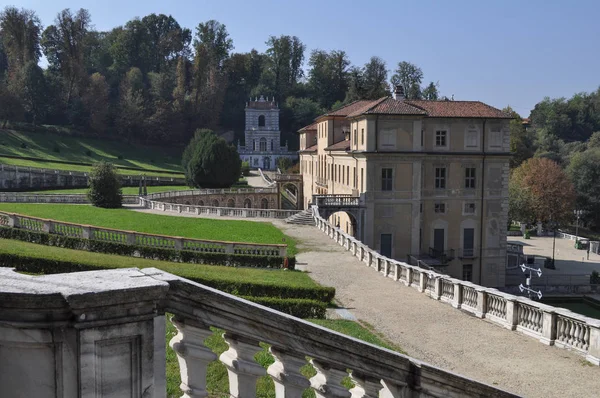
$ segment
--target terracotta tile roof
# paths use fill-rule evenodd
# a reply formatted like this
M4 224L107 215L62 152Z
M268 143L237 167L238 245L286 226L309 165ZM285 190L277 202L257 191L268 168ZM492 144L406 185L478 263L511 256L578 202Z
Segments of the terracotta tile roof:
M361 115L374 114L403 115L426 115L426 112L421 108L410 105L405 101L397 100L391 97L384 97L371 102L363 107L348 115L348 117L353 117Z
M405 103L422 109L427 112L427 117L469 118L487 118L510 119L512 117L498 109L478 101L436 101L414 100L404 100Z
M348 140L343 140L333 144L330 146L325 148L326 151L330 151L339 150L346 151L350 149L350 141Z
M298 132L311 131L316 131L317 129L317 122L313 122L313 123L302 128L298 130Z
M318 145L316 144L303 150L298 151L300 152L313 152L317 151L318 147Z
M358 100L353 102L334 111L329 112L322 115L317 118L328 116L338 116L345 117L359 109L363 108L364 106L369 104L374 101L368 100Z

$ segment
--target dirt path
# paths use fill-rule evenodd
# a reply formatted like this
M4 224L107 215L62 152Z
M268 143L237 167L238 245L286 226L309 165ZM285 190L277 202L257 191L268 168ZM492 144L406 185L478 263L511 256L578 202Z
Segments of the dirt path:
M314 227L285 224L282 220L247 219L253 221L269 221L297 240L297 246L300 252L297 256L298 268L308 271L313 279L323 285L336 287L336 299L356 317L372 325L392 342L401 347L411 356L442 368L526 397L594 397L600 395L600 369L587 363L583 357L567 350L546 346L534 339L505 329L457 310L446 304L431 299L411 288L385 277L369 268ZM138 211L178 216L180 214L143 209Z

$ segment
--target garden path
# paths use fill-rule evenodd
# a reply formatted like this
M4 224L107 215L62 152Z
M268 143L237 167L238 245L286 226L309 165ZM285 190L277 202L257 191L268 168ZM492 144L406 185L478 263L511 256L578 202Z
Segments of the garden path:
M409 355L439 367L503 389L519 395L530 397L597 397L600 390L600 369L587 363L583 357L567 350L546 346L531 338L469 315L453 308L449 305L430 299L412 288L384 277L361 262L314 227L288 224L280 220L256 219L252 221L270 221L288 235L297 240L297 267L310 273L311 277L321 285L336 287L336 300L360 320L370 324L390 341L404 349ZM139 209L145 212L167 213L145 209Z

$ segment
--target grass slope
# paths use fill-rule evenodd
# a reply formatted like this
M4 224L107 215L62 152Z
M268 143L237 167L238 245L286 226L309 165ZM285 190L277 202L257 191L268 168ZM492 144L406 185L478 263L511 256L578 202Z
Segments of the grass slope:
M0 211L13 212L37 217L123 230L201 239L241 242L278 244L283 243L288 244L288 255L296 255L295 241L288 237L270 223L238 220L221 220L202 218L193 218L141 213L124 208L120 209L104 209L86 205L40 204L0 203Z
M240 281L252 283L275 284L279 286L300 287L312 288L318 286L307 274L299 271L271 270L248 268L237 268L220 266L178 263L105 254L54 247L13 240L0 239L0 252L28 257L50 259L62 261L69 261L91 266L117 268L145 268L154 267L183 277L192 276L207 279L216 279L235 282Z
M52 194L85 194L88 192L88 188L82 188L78 189L73 189L51 190L47 190L28 192L29 193ZM153 193L171 191L184 190L188 190L192 188L185 186L148 186L147 189L148 194ZM138 195L139 191L139 187L123 187L121 192L125 195Z
M57 161L81 163L93 163L103 160L111 162L118 166L139 168L147 170L181 172L180 157L182 150L159 147L149 147L105 139L70 136L66 134L30 132L2 129L0 133L0 157L3 155L34 158L41 160L39 161L1 158L3 163L14 164L21 161L18 165L37 167L58 167L60 164L44 165L44 161ZM62 164L60 169L75 170L75 166Z
M391 348L391 344L356 322L345 320L310 320L309 321L355 338L387 348ZM168 315L166 336L167 348L166 357L167 397L171 398L180 397L181 393L179 386L181 382L179 367L176 354L168 345L169 341L177 334L177 330L170 321L171 315ZM229 384L226 367L217 360L208 365L207 382L207 389L210 397L229 397ZM214 333L205 340L205 345L212 350L218 356L229 348L222 335L223 331L219 329L213 328ZM257 384L257 398L275 398L274 384L269 375L259 377ZM275 361L268 351L269 345L261 343L262 350L255 355L255 360L266 369L270 365ZM302 374L308 378L312 377L317 373L311 365L307 364L301 368ZM303 398L312 398L316 395L313 390L308 389L303 392ZM352 388L353 384L348 376L343 380L342 385L347 388Z

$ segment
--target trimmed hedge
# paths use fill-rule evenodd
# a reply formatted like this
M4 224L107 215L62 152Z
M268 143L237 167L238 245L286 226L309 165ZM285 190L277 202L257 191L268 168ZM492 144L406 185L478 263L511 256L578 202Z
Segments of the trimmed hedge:
M327 288L316 289L300 288L289 288L277 290L278 286L271 286L276 289L264 289L271 285L248 284L246 289L239 290L235 288L231 290L225 289L235 287L236 283L231 283L207 278L195 277L181 273L179 276L244 298L251 301L299 318L325 318L326 306L325 302L307 298L287 296L291 294L314 296L315 291ZM112 267L103 267L66 261L37 258L4 253L0 253L0 266L9 266L14 268L18 271L39 274L46 274L63 273L104 269L108 269ZM269 293L281 293L281 297L263 297ZM335 291L331 289L333 294L327 302L331 300ZM255 292L257 296L250 294Z
M303 299L325 303L331 302L335 295L335 289L330 287L295 287L264 283L257 283L210 278L196 275L191 272L178 272L177 275L201 284L236 295L266 298L295 299ZM65 273L114 268L110 266L100 266L76 262L24 256L6 253L0 253L0 266L14 267L19 271L37 274L46 274Z
M147 259L210 265L220 265L236 267L269 268L283 268L284 258L279 256L271 256L236 254L201 252L150 247L86 239L32 231L22 229L2 227L0 231L0 238L13 239L32 243L78 250L87 250L92 252L140 257ZM288 259L288 269L294 270L296 261L295 256Z
M307 299L281 299L273 297L257 297L241 296L245 299L253 302L294 316L300 318L310 318L325 319L326 311L326 307L325 303Z

